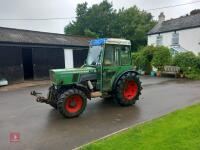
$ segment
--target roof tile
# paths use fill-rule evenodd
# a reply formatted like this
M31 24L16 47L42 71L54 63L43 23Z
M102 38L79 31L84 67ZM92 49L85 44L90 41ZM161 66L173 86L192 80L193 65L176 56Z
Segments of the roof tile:
M158 24L154 26L154 28L149 31L148 34L148 35L160 33L172 31L180 30L189 28L200 27L200 14L195 14L197 15L193 15L182 17L175 19L168 20L161 23L158 23Z
M14 29L10 28L0 27L0 42L6 42L20 44L38 44L47 45L66 46L89 46L89 41L92 39L88 37L86 37L77 36L60 34L52 33L42 32L26 30L18 29Z

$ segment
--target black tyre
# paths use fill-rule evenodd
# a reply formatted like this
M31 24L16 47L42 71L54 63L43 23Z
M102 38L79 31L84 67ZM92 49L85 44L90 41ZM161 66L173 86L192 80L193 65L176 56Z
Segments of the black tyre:
M51 102L53 101L49 102L49 105L56 109L57 109L57 103L55 102Z
M113 100L113 96L108 96L110 97L104 97L103 100L108 101L109 101Z
M107 94L109 95L105 95L107 96L102 98L106 101L110 101L113 100L113 95L111 91L110 93Z
M70 118L79 116L85 109L87 104L87 98L86 94L82 91L78 89L70 89L61 94L60 96L57 103L57 108L61 114L65 117Z
M139 95L141 94L142 86L141 88L141 83L137 74L136 76L136 73L132 72L128 72L121 76L119 80L117 82L115 89L115 98L117 101L121 106L129 106L135 104L138 99L139 101Z

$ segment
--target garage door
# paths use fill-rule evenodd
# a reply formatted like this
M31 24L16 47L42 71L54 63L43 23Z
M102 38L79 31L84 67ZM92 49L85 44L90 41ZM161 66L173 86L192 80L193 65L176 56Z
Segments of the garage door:
M65 67L64 64L64 52L62 48L34 48L33 51L33 63L34 79L48 79L49 77L49 70L52 69L60 69Z

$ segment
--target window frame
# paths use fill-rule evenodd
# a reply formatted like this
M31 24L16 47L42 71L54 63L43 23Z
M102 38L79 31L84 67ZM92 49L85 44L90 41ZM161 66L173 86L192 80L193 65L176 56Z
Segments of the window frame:
M112 44L106 44L104 50L103 64L102 62L103 66L119 66L119 50L116 50L116 45ZM105 58L106 54L107 50L108 52L107 47L109 46L111 46L115 49L111 50L114 52L112 52L114 59L113 57L112 64L111 65L105 64L105 60L106 56Z
M120 58L120 65L123 66L131 65L132 64L131 55L131 46L126 45L122 45L122 46L126 46L129 47L128 56L128 58L130 61L129 60L127 64L122 64L122 57L121 56ZM121 55L122 56L121 52L122 54L122 49L120 52L120 57Z
M172 45L179 45L179 33L175 32L173 33L172 34Z
M156 45L159 46L163 45L163 36L159 34L156 38Z

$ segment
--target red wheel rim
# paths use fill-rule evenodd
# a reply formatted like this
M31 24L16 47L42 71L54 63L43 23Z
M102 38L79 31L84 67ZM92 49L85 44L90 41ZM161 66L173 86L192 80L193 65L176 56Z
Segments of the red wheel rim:
M131 100L137 95L138 91L138 87L134 80L130 80L126 82L126 85L123 92L124 98L129 101Z
M78 95L73 95L75 96L68 97L67 100L65 107L66 110L71 113L75 113L79 111L82 107L83 103L83 101L82 97Z

